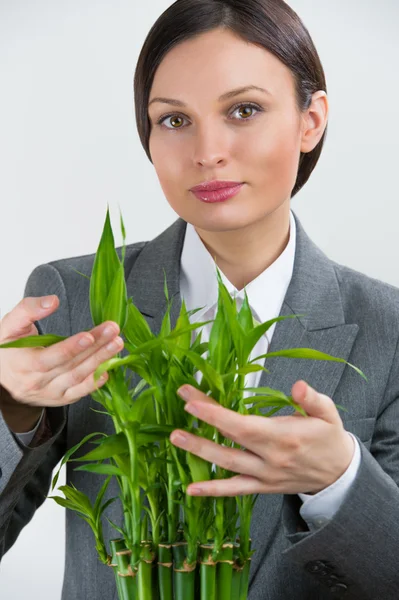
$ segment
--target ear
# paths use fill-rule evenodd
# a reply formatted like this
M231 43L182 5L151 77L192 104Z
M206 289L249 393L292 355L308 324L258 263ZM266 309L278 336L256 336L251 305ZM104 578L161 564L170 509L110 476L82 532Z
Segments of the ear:
M302 116L302 140L300 149L302 153L309 153L315 148L323 135L324 132L327 125L329 110L328 98L326 92L320 90L313 94L311 104Z

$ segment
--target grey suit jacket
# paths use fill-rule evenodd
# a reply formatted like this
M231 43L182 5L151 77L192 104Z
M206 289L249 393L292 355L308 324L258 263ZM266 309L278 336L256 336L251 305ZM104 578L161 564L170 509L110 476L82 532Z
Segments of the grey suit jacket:
M259 495L252 522L253 546L256 550L251 566L249 600L326 600L339 597L366 600L396 600L399 596L399 570L397 565L399 549L399 289L331 261L309 238L294 213L297 226L297 243L293 275L280 314L303 314L307 316L279 322L272 338L271 351L291 347L310 347L344 358L362 369L369 378L368 384L345 364L275 358L266 361L270 374L263 373L260 384L280 389L289 394L295 381L302 379L349 410L341 413L346 429L354 433L361 443L361 465L354 483L335 517L313 533L309 532L299 513L300 500L298 495ZM8 550L49 492L52 470L67 450L90 432L101 431L112 434L112 421L91 410L100 407L89 395L68 407L47 409L52 432L50 440L34 448L24 447L9 430L0 414L0 557ZM165 308L163 285L163 267L174 304L171 321L174 325L181 306L179 284L180 259L186 224L180 217L152 241L135 243L127 247L125 263L128 293L145 316L154 333L158 333ZM61 305L56 313L37 324L39 331L69 336L92 327L89 306L89 281L73 271L72 267L90 276L94 258L94 254L39 265L28 278L24 296L59 295ZM66 558L62 600L117 600L112 569L98 561L90 528L74 513L66 510ZM73 463L67 468L67 480L94 500L101 483L98 475L73 471ZM119 504L114 502L108 510L109 519L118 523L123 522ZM117 537L107 521L104 526L105 540ZM108 497L118 495L118 488L116 482L108 490ZM275 415L288 414L291 410L285 409ZM85 452L92 446L84 446L80 451Z

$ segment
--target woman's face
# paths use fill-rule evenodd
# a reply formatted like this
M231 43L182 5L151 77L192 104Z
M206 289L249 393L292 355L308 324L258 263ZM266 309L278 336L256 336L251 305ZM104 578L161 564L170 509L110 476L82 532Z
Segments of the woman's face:
M165 56L156 72L150 95L148 109L151 126L149 143L151 157L163 191L171 207L184 220L205 231L225 231L246 228L278 210L288 216L291 192L295 184L301 151L308 152L314 148L322 135L325 124L313 120L312 134L306 133L309 122L298 113L295 102L294 80L288 68L265 49L244 41L229 30L217 29L180 43ZM204 203L189 190L194 186L213 179L231 180L244 183L239 193L226 201L217 203ZM244 86L256 86L268 92L252 89L221 100L220 96ZM178 106L170 102L151 101L157 97L173 99L185 104Z

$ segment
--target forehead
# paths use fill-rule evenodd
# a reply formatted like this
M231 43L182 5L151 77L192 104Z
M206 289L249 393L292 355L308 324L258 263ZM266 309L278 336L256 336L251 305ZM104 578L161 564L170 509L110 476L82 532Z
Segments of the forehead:
M241 38L232 31L224 29L216 29L183 41L169 51L162 60L155 74L149 100L157 96L166 96L180 99L186 102L192 102L197 98L213 100L228 90L245 85L255 85L266 88L276 97L293 90L293 78L291 72L281 61L265 48L251 43Z

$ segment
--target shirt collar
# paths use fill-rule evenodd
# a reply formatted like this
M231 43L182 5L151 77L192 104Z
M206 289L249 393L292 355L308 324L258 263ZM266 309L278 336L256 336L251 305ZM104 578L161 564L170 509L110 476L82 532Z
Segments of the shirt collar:
M180 283L180 292L185 301L187 310L204 307L204 309L195 314L193 321L203 317L206 311L217 303L218 295L218 289L216 271L214 260L191 223L187 223L181 258ZM292 211L290 211L290 237L286 247L276 260L257 277L245 287L250 305L256 319L263 322L278 316L293 273L296 243L296 226ZM244 289L239 291L227 278L221 270L222 280L232 297L244 299Z

